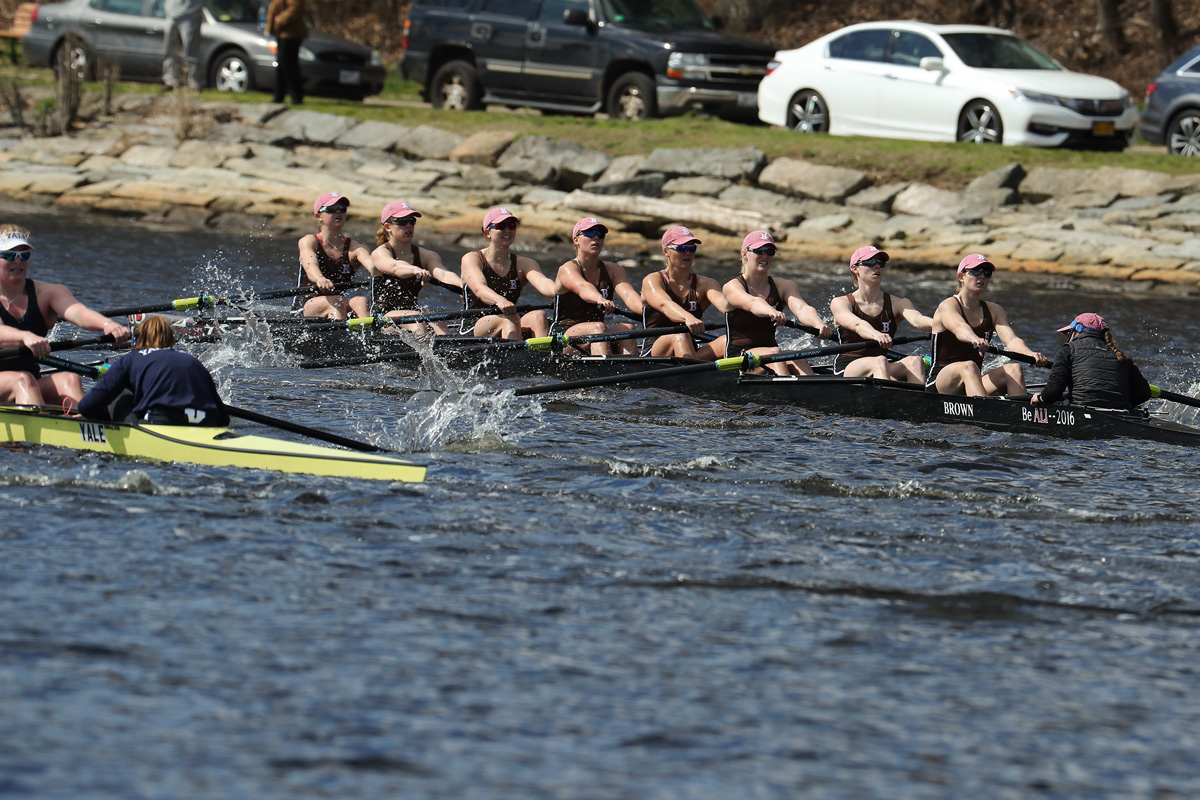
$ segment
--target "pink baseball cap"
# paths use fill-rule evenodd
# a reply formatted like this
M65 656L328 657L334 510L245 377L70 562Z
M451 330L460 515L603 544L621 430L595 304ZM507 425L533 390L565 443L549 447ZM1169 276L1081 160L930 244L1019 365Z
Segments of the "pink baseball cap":
M343 202L348 206L350 202L349 199L335 192L326 192L319 196L314 203L313 208L314 214L319 214L321 208L337 204Z
M514 219L519 225L520 220L506 208L500 207L496 207L489 210L485 215L482 226L485 231L497 224L508 219Z
M1104 318L1094 313L1089 313L1079 314L1070 324L1059 329L1059 332L1066 333L1073 331L1079 331L1098 332L1109 329Z
M572 239L582 231L599 229L606 234L609 232L608 228L595 217L587 217L581 219L573 226Z
M988 265L995 269L995 265L991 261L981 254L975 253L964 257L960 262L957 269L957 275L961 276L964 271L983 265Z
M775 246L775 241L771 234L766 231L760 230L756 230L747 234L742 243L742 251L748 250L753 251L766 246Z
M663 246L692 243L701 244L701 240L694 236L689 228L682 226L675 226L670 228L663 234L662 241Z
M402 201L393 201L385 206L381 215L381 222L385 223L390 219L394 217L402 219L410 217L421 217L422 215L411 207L409 203Z
M865 245L855 250L850 259L850 267L859 266L864 262L876 258L886 262L891 259L887 252L881 250L873 245Z

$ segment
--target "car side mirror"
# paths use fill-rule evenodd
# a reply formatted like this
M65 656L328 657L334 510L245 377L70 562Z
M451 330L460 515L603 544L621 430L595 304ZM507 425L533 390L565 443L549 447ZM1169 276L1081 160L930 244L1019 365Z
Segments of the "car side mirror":
M589 26L589 20L588 12L586 9L574 8L563 11L563 23L567 25L582 26Z
M943 59L939 57L924 57L919 60L919 68L924 70L933 71L948 72L948 69L945 67Z

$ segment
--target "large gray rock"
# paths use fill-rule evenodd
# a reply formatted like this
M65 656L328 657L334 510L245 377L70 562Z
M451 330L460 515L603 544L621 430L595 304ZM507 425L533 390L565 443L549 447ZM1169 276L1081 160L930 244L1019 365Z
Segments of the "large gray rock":
M455 133L428 126L421 126L411 131L409 135L397 142L394 148L395 152L403 152L419 158L446 160L454 149L465 137Z
M652 152L641 165L639 172L660 172L672 177L687 176L703 176L727 179L733 181L754 181L767 163L766 154L754 147L734 148L659 148Z
M593 182L608 169L612 159L600 151L585 147L574 142L555 140L540 136L532 136L519 138L507 148L498 160L498 166L504 168L510 160L522 158L538 160L553 168L556 175L557 188L569 191L580 188L586 183Z
M358 124L336 138L335 142L337 146L355 149L364 148L390 152L394 150L397 143L407 137L411 132L410 128L398 124L372 120L367 120Z
M986 191L978 190L966 194L963 203L956 216L956 223L962 225L975 225L984 224L987 217L998 208L1015 203L1017 199L1017 192L1011 188L997 188Z
M968 184L964 192L966 195L979 194L986 194L1001 189L1017 189L1027 173L1019 163L1010 164L977 177Z
M327 145L331 145L341 136L358 124L356 120L333 114L293 109L284 112L266 121L266 127L283 132L290 138L296 141Z
M613 158L609 166L599 178L599 181L617 181L630 179L635 176L646 159L646 155L637 154L620 156Z
M886 214L891 212L892 204L896 196L902 191L909 186L909 182L905 181L881 186L869 186L847 197L845 203L850 206L881 212Z
M503 157L497 167L498 173L503 177L516 183L534 185L555 186L556 170L549 164L535 158L521 157Z
M611 181L598 181L585 184L581 187L582 191L596 194L609 195L636 195L648 197L661 197L666 177L661 173L647 173L623 180Z
M515 134L502 131L482 131L468 137L457 145L450 154L451 160L463 163L495 166L503 152L511 145L515 138Z
M924 183L914 182L896 196L892 205L893 213L921 216L939 216L943 215L956 216L963 207L963 196L959 193L941 189Z
M1142 170L1106 166L1095 170L1084 188L1088 191L1100 193L1112 193L1122 197L1148 197L1163 193L1172 182L1172 176L1166 174Z
M1047 167L1035 167L1019 184L1018 190L1023 200L1027 202L1039 203L1054 197L1085 190L1093 172L1089 169L1067 169Z
M688 194L714 197L731 186L731 182L726 179L715 178L703 176L692 176L675 178L666 182L662 187L663 195L674 194Z
M809 216L821 216L821 214L807 214L801 201L762 188L734 185L724 190L719 196L720 202L725 205L759 213L765 217L786 226L792 226ZM838 208L830 213L841 213L845 210Z
M865 174L856 170L815 164L807 161L785 157L776 159L763 170L758 179L760 186L785 194L831 202L842 203L850 196L868 186L871 181Z

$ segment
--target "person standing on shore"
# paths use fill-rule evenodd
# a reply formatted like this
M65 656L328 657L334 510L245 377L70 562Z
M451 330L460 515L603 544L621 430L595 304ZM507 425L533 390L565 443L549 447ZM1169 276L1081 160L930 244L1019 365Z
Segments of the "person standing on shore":
M166 18L162 80L164 91L172 91L186 84L195 91L200 89L199 61L203 15L203 0L165 0L164 13Z
M299 67L299 50L308 33L304 0L271 0L266 17L265 32L277 39L277 63L274 95L272 102L283 103L286 95L290 93L293 105L301 105L303 101L303 85Z
M33 255L28 231L15 225L1 225L0 230L0 348L25 347L30 355L0 361L0 402L27 405L56 404L68 399L77 401L84 395L79 375L63 372L41 377L38 356L48 356L51 351L46 336L60 318L81 328L112 335L118 345L130 339L130 331L78 301L66 286L28 278L29 262Z

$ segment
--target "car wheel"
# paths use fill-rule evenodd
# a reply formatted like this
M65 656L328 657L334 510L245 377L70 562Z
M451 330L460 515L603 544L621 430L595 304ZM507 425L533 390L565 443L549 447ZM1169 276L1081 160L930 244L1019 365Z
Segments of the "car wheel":
M434 108L458 111L478 110L483 108L480 83L476 69L468 62L457 60L445 64L437 70L432 79L430 94L431 103Z
M1003 125L1000 115L993 104L985 100L978 99L970 102L960 114L957 132L957 140L961 142L1001 144L1003 140Z
M1166 138L1167 149L1170 154L1196 157L1200 155L1200 110L1186 110L1173 118L1167 129Z
M243 93L254 88L252 75L247 56L239 52L225 53L216 61L211 71L209 85L223 92Z
M804 90L795 94L789 103L788 108L787 126L792 130L803 133L821 133L828 132L830 124L828 107L822 96L818 92L811 90Z
M658 109L654 81L648 76L639 72L628 72L618 78L611 87L607 102L607 112L610 118L636 121L658 117Z
M68 39L56 47L51 57L52 68L57 72L65 63L72 70L79 80L89 80L92 75L92 66L90 56L86 48L77 39L72 43Z

